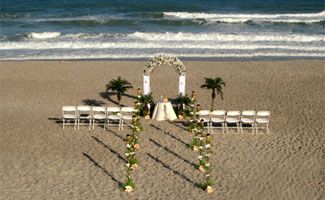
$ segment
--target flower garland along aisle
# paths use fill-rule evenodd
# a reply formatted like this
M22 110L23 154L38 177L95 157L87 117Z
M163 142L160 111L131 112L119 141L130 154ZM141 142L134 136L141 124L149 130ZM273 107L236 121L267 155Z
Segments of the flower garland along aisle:
M132 118L132 122L129 125L130 129L131 127L132 132L131 134L127 134L127 140L126 138L127 143L126 147L127 147L125 155L126 155L127 159L126 170L127 174L126 177L127 179L123 186L124 191L129 192L133 191L134 187L135 189L135 184L131 177L132 172L138 167L139 162L136 157L136 150L140 148L139 141L139 133L144 130L140 122L140 120L139 113L137 109L139 104L136 101L135 106L136 111Z
M208 132L205 136L205 140L204 137L202 141L203 147L202 145L200 149L199 164L200 162L199 170L204 173L205 178L203 183L201 184L201 188L209 193L213 192L213 190L212 186L213 182L211 178L211 166L210 159L212 154L211 143L211 136ZM202 120L202 126L204 122Z
M211 136L209 133L205 134L204 131L204 121L203 119L198 122L198 116L195 115L196 120L191 120L188 130L190 132L194 134L193 139L191 146L194 151L199 151L199 170L204 173L205 178L204 182L200 184L201 188L209 193L213 192L213 190L212 186L213 182L211 179L211 169L210 158L212 154L211 145ZM197 111L201 110L200 109L200 105L198 103L197 107Z
M199 149L202 145L202 140L199 138L203 138L200 136L202 135L204 130L204 126L200 126L200 122L198 120L198 116L196 113L194 114L194 108L192 108L193 110L191 113L192 114L189 126L188 127L188 131L192 133L193 134L193 138L192 142L190 146L192 150L196 151L200 150ZM198 104L197 104L196 111L197 113L200 109L200 105Z

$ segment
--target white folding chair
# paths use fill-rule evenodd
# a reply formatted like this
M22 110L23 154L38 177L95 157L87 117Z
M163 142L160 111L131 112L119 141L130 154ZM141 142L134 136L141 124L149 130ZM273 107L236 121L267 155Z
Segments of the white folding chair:
M199 121L203 120L205 125L205 128L209 129L208 130L209 133L210 131L210 122L211 124L210 117L210 111L208 110L201 110L196 113L198 116L198 121Z
M250 125L252 130L252 134L254 134L255 124L255 118L256 112L251 110L244 110L246 111L242 111L241 116L240 123L240 127L242 134L243 132L243 125Z
M96 123L96 121L98 125L102 124L104 129L105 131L105 126L107 121L106 108L101 106L93 106L92 109L92 129L94 129Z
M137 111L133 108L135 107L122 107L121 110L121 125L120 129L123 130L123 126L128 125L125 123L123 122L131 121L133 116L133 114Z
M226 115L225 123L227 132L228 134L228 129L232 127L229 127L229 125L234 124L237 126L233 128L237 128L238 135L240 132L240 126L239 128L240 120L240 111L228 111Z
M120 107L107 107L107 126L112 126L116 125L118 126L118 130L120 130L121 118L121 111Z
M269 132L269 127L270 115L270 111L258 111L256 115L255 123L256 133L258 133L258 129L266 129L268 134Z
M216 110L212 111L210 116L211 118L210 117L211 123L211 130L213 134L213 129L215 128L219 128L218 125L221 125L222 133L224 133L225 125L225 119L226 111L224 110Z
M63 106L62 109L62 123L63 121L62 125L62 127L64 131L64 126L67 125L73 125L74 127L74 129L76 129L77 121L77 119L76 106ZM70 122L73 121L73 123Z
M88 128L90 131L91 127L91 107L89 106L77 106L78 125L77 123L78 131L80 126L81 125L88 125Z

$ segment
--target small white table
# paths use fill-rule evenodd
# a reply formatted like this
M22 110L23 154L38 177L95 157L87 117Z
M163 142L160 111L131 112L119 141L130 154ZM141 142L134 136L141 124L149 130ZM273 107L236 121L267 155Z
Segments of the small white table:
M154 110L153 114L152 119L159 121L163 121L167 120L172 121L176 119L177 119L177 117L174 110L173 109L171 102L164 103L162 102L158 102L155 107Z

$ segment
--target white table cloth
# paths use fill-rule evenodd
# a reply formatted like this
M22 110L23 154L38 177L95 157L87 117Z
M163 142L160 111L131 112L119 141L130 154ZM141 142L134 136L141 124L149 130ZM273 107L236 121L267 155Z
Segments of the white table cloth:
M173 109L171 102L164 103L162 102L158 102L155 107L154 110L153 114L152 119L154 119L158 121L162 121L167 120L172 121L176 119L177 119L177 117L174 110Z

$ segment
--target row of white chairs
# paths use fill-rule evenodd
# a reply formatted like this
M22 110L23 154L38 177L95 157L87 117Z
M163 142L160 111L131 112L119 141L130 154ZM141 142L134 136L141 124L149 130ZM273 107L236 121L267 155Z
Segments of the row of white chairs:
M213 111L205 110L201 110L195 114L197 114L199 119L204 121L207 129L213 133L213 128L220 128L216 125L221 125L220 127L224 133L226 128L227 134L229 128L233 128L228 125L235 124L234 128L236 128L238 133L243 132L244 125L252 129L253 134L255 129L257 134L259 129L266 129L267 133L269 133L270 111L252 111L254 110L236 111L215 110Z
M119 130L123 130L123 126L125 126L127 121L131 121L133 115L136 110L132 107L114 107L92 106L62 106L62 118L63 124L62 122L63 130L65 125L73 125L75 129L79 129L79 125L87 125L89 129L94 129L96 124L99 125L103 125L103 128L110 125L117 125Z

